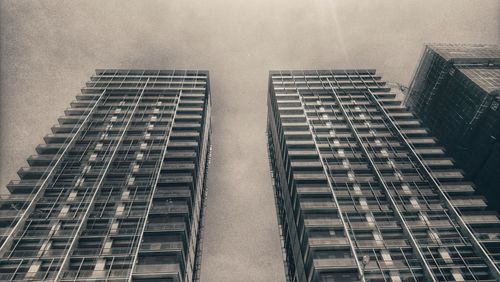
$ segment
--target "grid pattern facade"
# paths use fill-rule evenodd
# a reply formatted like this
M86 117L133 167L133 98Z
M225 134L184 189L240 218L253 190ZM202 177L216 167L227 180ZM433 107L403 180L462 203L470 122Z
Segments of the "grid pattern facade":
M210 130L210 111L209 78L207 71L131 70L113 70L97 70L56 126L52 128L53 133L45 137L45 143L36 148L37 154L28 158L29 167L19 169L20 180L11 181L7 187L11 194L0 199L0 229L2 234L0 252L0 281L143 281L147 280L178 281L193 281L197 274L200 230Z
M268 142L278 217L281 233L288 281L497 281L499 277L499 221L497 215L486 211L484 200L473 196L474 188L471 183L464 182L462 172L455 168L452 161L412 114L405 110L390 89L373 70L324 70L320 71L272 71L269 78L268 115Z
M497 190L500 180L500 46L485 45L432 44L425 47L422 57L410 87L405 104L439 140L446 149L448 154L456 160L459 167L463 169L467 180L473 181L478 187L478 192L486 197L493 209L500 210L500 194Z

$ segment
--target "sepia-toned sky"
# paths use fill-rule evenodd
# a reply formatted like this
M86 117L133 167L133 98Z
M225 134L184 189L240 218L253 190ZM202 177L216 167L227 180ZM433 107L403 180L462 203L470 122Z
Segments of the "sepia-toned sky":
M20 167L26 165L25 158L35 153L34 149L74 98L95 68L129 68L206 69L210 71L213 108L213 152L209 175L201 281L282 281L284 277L280 243L266 151L266 100L268 70L279 69L375 68L387 80L409 84L424 42L500 43L500 1L416 0L409 1L393 0L326 1L320 0L233 0L97 1L49 1L1 0L0 9L0 186L4 187Z

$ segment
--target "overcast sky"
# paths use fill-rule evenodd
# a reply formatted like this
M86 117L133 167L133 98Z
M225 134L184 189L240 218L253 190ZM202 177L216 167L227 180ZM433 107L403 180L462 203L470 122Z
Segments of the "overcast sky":
M500 43L500 0L460 1L455 0L439 1L384 1L254 0L202 1L176 0L154 1L4 1L0 1L0 183L2 187L16 177L16 170L26 165L25 158L34 153L34 149L74 98L95 68L123 68L206 69L210 71L213 108L213 155L210 169L202 273L202 281L279 281L284 279L279 237L267 160L265 135L267 79L269 69L375 68L389 81L409 82L425 42Z

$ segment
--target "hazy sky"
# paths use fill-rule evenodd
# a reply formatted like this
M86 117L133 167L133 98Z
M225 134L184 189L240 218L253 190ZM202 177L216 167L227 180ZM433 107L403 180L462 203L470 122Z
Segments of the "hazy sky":
M210 71L213 108L213 152L210 170L201 281L279 281L284 279L278 230L267 161L265 138L267 78L269 69L376 68L387 80L409 83L424 42L500 43L500 0L460 1L455 0L409 1L343 1L295 0L161 1L4 1L0 2L0 183L2 187L15 177L19 167L26 165L25 158L34 153L34 149L74 98L95 68L125 68L206 69Z

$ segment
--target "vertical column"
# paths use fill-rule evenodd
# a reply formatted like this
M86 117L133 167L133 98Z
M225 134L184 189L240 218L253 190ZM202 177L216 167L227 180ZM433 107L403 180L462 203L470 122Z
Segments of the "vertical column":
M73 238L70 243L67 251L64 257L56 275L55 278L56 281L60 280L62 274L66 269L69 262L70 257L77 243L81 233L92 210L96 200L96 196L100 189L104 179L109 169L111 164L114 160L116 154L120 147L124 137L126 133L140 102L146 88L149 82L149 78L148 78L141 90L136 102L134 105L126 124L123 129L114 149L109 158L109 160L103 169L103 171L98 179L96 187L93 190L88 204L80 222L79 223Z
M344 213L342 211L333 186L329 168L325 163L325 159L321 152L317 142L318 136L314 129L314 126L311 121L306 111L307 107L299 90L297 88L297 93L299 97L299 100L305 116L309 131L312 137L313 142L320 161L325 175L328 183L328 186L330 190L341 221L350 247L350 250L354 258L359 275L361 281L365 281L361 264L356 252L352 238L350 232L349 227L344 217ZM307 79L304 73L304 78L307 82ZM318 101L321 101L320 97Z
M338 104L342 114L359 145L370 164L379 182L382 186L390 203L392 208L399 219L405 233L408 237L414 250L418 255L423 266L426 279L432 281L436 281L436 280L425 258L420 249L416 240L407 223L404 219L401 212L393 198L381 173L378 169L375 163L370 154L369 154L365 145L362 141L358 132L346 110L344 105L341 99L337 93L334 87L329 78L327 78L328 84L332 92L333 96ZM332 75L333 78L333 72Z
M132 256L132 264L128 278L128 281L132 281L134 272L136 271L136 267L138 258L142 245L145 230L148 223L148 219L153 203L154 197L163 166L165 157L167 152L170 138L179 106L182 96L182 91L181 89L176 98L175 106L173 115L167 131L165 137L165 141L161 155L159 159L158 168L155 168L155 173L154 180L151 187L151 191L149 194L149 199L147 205L146 211L141 225L139 228L139 236L137 242L137 247L134 252Z

